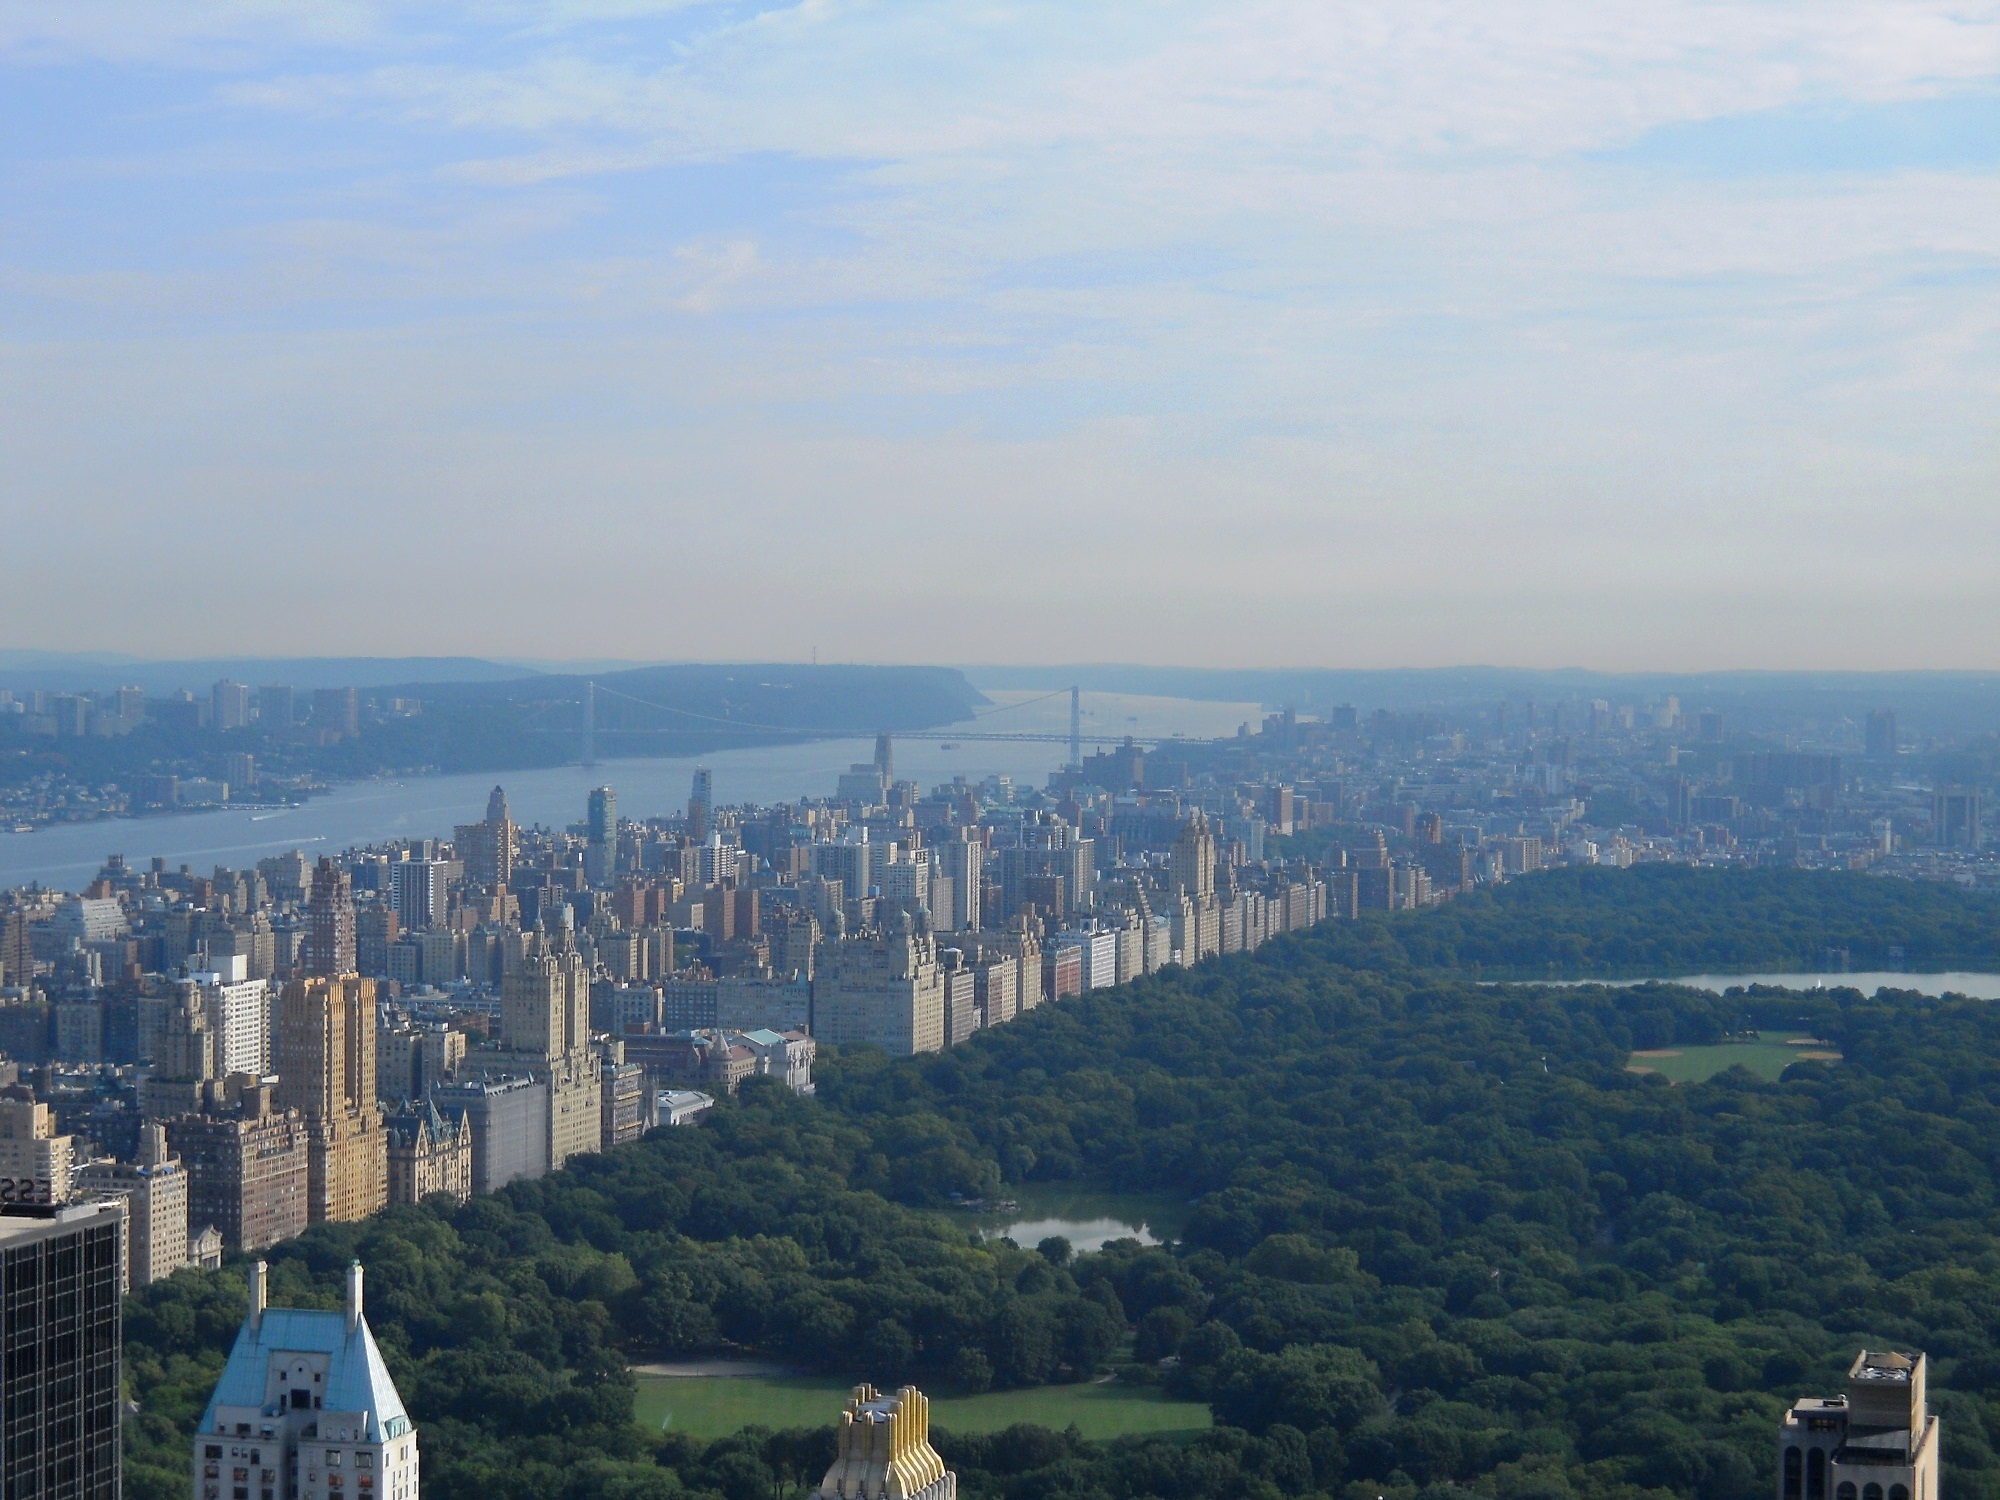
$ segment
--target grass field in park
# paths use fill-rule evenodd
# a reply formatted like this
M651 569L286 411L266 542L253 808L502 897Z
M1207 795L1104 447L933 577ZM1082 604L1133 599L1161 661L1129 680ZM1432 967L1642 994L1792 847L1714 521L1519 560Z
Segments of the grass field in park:
M1656 1073L1675 1083L1700 1082L1739 1064L1760 1077L1775 1082L1788 1064L1803 1059L1838 1061L1840 1054L1825 1043L1802 1033L1759 1031L1756 1041L1744 1040L1712 1045L1643 1050L1630 1053L1627 1071Z
M851 1383L828 1377L754 1375L639 1376L635 1418L650 1430L672 1428L709 1441L753 1424L778 1429L834 1424L847 1397ZM1190 1432L1211 1426L1211 1416L1205 1404L1172 1401L1154 1388L1107 1383L1042 1387L961 1397L932 1395L931 1420L936 1427L967 1432L998 1431L1019 1422L1061 1430L1074 1423L1086 1438L1107 1439L1134 1434Z

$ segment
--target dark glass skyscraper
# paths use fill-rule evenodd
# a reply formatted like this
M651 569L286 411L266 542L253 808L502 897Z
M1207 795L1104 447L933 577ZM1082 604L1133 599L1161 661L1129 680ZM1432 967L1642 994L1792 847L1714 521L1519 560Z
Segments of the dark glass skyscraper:
M618 827L616 794L613 788L606 786L593 789L588 795L586 825L586 875L591 884L598 886L610 885L616 878L618 864Z
M121 1299L123 1199L83 1205L0 1208L0 1500L117 1500L121 1492L120 1446L122 1325Z

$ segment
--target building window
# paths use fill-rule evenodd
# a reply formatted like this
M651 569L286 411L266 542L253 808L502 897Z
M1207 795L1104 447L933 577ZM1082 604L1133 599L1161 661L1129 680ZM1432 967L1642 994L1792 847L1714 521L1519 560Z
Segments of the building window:
M1863 1487L1862 1494L1862 1500L1883 1500L1882 1486L1878 1483L1870 1482Z
M1807 1456L1807 1500L1826 1500L1827 1456L1824 1450L1814 1449Z
M1836 1500L1856 1500L1856 1486L1852 1481L1840 1483L1837 1489Z
M1803 1462L1801 1450L1794 1446L1787 1446L1783 1455L1783 1493L1786 1500L1800 1500L1802 1493Z
M1890 1487L1888 1492L1889 1500L1909 1500L1909 1491L1907 1487L1901 1484L1895 1484Z

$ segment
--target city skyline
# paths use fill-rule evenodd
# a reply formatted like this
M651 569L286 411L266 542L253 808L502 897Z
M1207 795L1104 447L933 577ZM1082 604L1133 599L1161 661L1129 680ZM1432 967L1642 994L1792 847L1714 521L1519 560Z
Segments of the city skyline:
M1258 665L1574 664L1608 669L1981 666L1992 642L1995 150L2000 28L1991 5L1669 6L1626 15L1514 2L1468 26L1446 6L1009 10L616 4L10 7L0 22L0 114L12 139L0 202L0 446L24 568L0 605L0 631L24 645L120 650L171 628L181 649L315 649L329 627L303 600L340 597L342 648L546 656L645 655L894 661L1064 658ZM893 555L913 633L846 604ZM522 612L525 596L587 600L585 609ZM189 577L215 608L179 609Z

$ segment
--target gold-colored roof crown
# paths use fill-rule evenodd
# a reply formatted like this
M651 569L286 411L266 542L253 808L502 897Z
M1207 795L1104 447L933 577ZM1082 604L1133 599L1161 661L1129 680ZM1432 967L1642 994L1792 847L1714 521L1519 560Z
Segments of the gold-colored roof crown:
M929 1443L929 1401L914 1386L903 1386L892 1397L883 1397L869 1384L855 1386L841 1415L837 1436L837 1456L817 1492L823 1500L955 1500L955 1477Z

